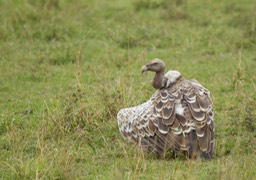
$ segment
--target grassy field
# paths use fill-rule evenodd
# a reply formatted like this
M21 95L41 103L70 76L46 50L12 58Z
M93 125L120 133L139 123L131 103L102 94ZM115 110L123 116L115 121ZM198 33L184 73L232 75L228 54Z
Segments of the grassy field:
M130 1L72 0L46 0L42 1L22 0L0 0L0 110L0 179L240 179L256 179L256 24L256 3L252 0L228 0L224 1L202 0L134 0ZM167 159L163 160L143 153L131 144L123 140L117 128L116 115L119 109L139 104L147 100L155 91L151 86L152 73L141 76L140 67L156 57L164 59L168 68L179 70L187 79L196 79L211 91L214 104L216 135L215 159L208 161L201 160Z

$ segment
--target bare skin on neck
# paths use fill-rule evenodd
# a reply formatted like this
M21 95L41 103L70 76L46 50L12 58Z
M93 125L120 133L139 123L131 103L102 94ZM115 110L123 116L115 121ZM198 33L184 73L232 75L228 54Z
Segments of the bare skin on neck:
M156 89L160 89L164 87L165 87L167 79L166 77L165 79L164 72L165 71L160 71L162 72L156 72L154 78L152 82L152 86Z

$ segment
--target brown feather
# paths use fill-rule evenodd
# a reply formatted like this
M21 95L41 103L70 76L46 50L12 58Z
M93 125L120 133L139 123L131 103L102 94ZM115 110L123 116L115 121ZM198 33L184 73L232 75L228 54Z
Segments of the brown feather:
M154 139L151 138L153 137L145 137L147 138L143 138L141 142L141 145L143 149L154 152L161 153L162 153L163 149L163 146L159 144L156 144L154 140Z
M154 134L156 130L156 128L151 120L150 122L149 120L149 125L148 126L151 133Z
M208 138L209 134L207 132L206 135L205 133L203 137L197 137L198 139L199 147L202 151L206 152L208 150L209 144L208 140L209 136Z
M171 126L174 122L175 117L175 113L173 111L169 119L163 119L163 123L168 126Z
M173 113L173 108L163 107L162 110L162 118L165 119L170 119L170 118Z
M179 123L183 126L185 126L185 125L187 122L186 117L182 116L178 114L176 114L176 117Z
M186 139L181 135L177 135L172 132L166 135L168 136L166 137L167 141L172 148L172 149L177 150L187 150L188 146L187 148Z
M197 112L201 111L200 107L199 106L198 101L194 101L196 102L190 103L190 105L193 110L193 111Z
M204 136L206 132L208 127L206 123L205 124L203 127L197 127L196 125L196 133L198 137L203 137Z
M167 92L163 91L160 93L162 99L166 99L168 96Z
M208 110L210 103L210 101L208 97L206 96L201 96L197 95L197 98L196 98L199 105L202 111L206 112Z
M155 109L156 111L160 112L161 111L164 104L162 101L160 101L156 104Z
M205 114L207 113L200 111L198 112L194 111L192 107L191 108L191 104L189 104L189 108L192 115L197 121L201 121L205 118Z
M178 120L179 119L174 118L174 122L173 123L170 127L171 129L175 130L180 128L180 124Z
M167 134L169 130L168 126L163 123L161 118L158 118L158 130L163 134Z

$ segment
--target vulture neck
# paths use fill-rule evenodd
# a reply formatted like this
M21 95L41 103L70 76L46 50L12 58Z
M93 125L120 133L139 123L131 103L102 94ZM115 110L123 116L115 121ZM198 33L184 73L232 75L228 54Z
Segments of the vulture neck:
M156 72L153 80L152 85L155 89L159 89L163 87L164 85L163 81L165 76L164 75L164 71L159 71L161 72Z

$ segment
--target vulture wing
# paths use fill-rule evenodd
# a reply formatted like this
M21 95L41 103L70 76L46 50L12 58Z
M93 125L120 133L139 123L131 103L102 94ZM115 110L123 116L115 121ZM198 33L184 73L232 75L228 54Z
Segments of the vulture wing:
M214 137L214 128L212 103L210 97L210 92L194 79L190 81L182 79L169 87L157 90L153 96L146 102L138 106L120 110L117 117L119 129L123 136L128 139L135 142L140 146L141 146L148 151L163 154L171 148L174 152L185 151L191 157L201 156L209 159L213 158Z

